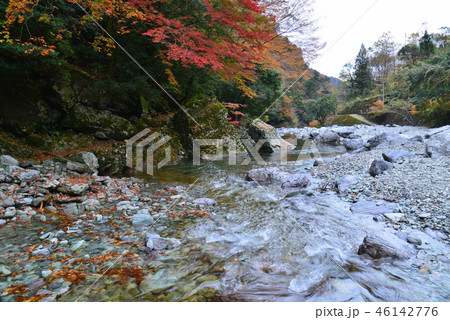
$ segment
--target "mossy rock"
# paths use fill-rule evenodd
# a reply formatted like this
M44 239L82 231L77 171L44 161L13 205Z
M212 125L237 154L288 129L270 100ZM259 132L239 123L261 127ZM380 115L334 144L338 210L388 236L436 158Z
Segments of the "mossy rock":
M72 129L76 131L94 135L99 138L104 139L124 140L132 136L136 132L136 128L126 119L105 110L99 110L80 104L75 104L65 116L62 123L64 128Z
M358 124L366 124L366 123L356 118L351 115L338 115L332 119L329 125L349 126L352 126Z

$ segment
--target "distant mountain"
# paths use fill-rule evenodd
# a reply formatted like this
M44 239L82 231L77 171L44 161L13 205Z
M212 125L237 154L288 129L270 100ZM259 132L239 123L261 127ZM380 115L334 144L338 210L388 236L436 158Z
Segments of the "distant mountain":
M328 76L329 81L335 86L338 87L340 87L342 83L343 82L339 79L334 77Z

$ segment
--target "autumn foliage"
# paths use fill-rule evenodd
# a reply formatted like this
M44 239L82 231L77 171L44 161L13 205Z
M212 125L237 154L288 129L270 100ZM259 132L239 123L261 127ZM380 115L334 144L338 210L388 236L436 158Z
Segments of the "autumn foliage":
M91 17L104 26L112 37L130 33L143 35L156 44L160 45L158 55L166 66L165 72L171 84L178 85L171 70L172 63L178 62L184 67L206 68L218 74L223 78L242 84L253 77L253 69L261 62L264 43L268 42L273 34L270 16L264 15L264 10L257 0L211 0L195 1L195 11L182 13L175 10L169 14L158 8L170 6L173 1L165 0L65 0L77 9L78 4L87 12L81 17L81 25L92 22ZM38 2L37 0L12 0L6 10L6 24L8 28L16 24L26 24ZM73 32L62 29L48 38L31 36L26 40L9 38L9 41L17 41L36 46L29 49L27 53L38 50L44 55L54 51L56 45L63 40L74 36ZM90 42L94 50L110 56L116 47L116 43L104 33L95 37ZM38 20L45 24L57 19L58 9L55 5L55 12L42 15ZM115 21L113 30L107 25L111 18ZM50 46L46 42L51 42Z

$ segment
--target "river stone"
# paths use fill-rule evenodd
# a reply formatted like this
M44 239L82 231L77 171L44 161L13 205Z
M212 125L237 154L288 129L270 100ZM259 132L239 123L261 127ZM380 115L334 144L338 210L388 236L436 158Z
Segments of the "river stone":
M382 155L385 161L392 162L392 163L397 161L400 159L404 159L412 156L413 155L409 152L405 150L387 150L389 151L385 151Z
M425 134L425 138L428 139L432 137L434 135L441 133L445 131L450 130L450 125L448 125L441 127L437 128L429 129L427 133Z
M19 173L18 177L20 181L26 182L30 182L35 180L40 176L40 172L39 171L30 169L31 170L25 170Z
M2 219L0 219L0 226L1 226L6 224L6 220Z
M357 150L363 147L364 145L364 144L363 140L359 139L350 139L352 140L348 140L344 141L344 145L347 150Z
M430 267L429 267L425 265L421 266L418 270L418 273L423 274L430 274L431 272L431 271Z
M57 187L57 191L62 193L65 194L75 196L85 195L87 192L90 186L88 183L78 183L68 179L61 179L59 180L60 184Z
M91 152L82 152L81 155L81 157L84 163L85 164L89 167L90 171L90 173L98 173L98 170L99 166L97 157Z
M433 135L425 142L425 154L429 157L433 158L445 156L450 156L450 129L448 129Z
M66 164L67 169L73 171L80 173L90 173L90 169L88 165L77 162L68 161Z
M261 140L266 140L257 152L264 154L270 154L277 151L285 150L289 151L295 148L294 145L281 138L279 134L276 129L272 126L258 119L251 122L249 126L248 132L250 136L256 143Z
M361 200L350 207L351 211L355 214L362 214L379 215L383 215L383 214L392 212L397 208L398 204L389 202L384 202L378 203L373 201Z
M315 137L315 141L319 142L317 143L330 144L337 144L339 141L339 135L336 133L330 130L326 129L317 136Z
M267 182L279 181L282 181L290 175L286 172L280 170L280 169L273 167L268 167L266 168L252 169L246 173L246 177L244 178L248 181Z
M12 272L6 267L2 265L0 265L0 275L8 276L11 275Z
M15 202L13 198L11 197L6 197L3 193L3 196L6 198L0 198L0 207L9 207L14 206Z
M446 239L447 239L447 237L443 232L436 230L431 229L431 228L428 227L424 229L424 232L428 235L434 239L438 240L439 241Z
M85 201L80 204L84 207L84 210L89 211L97 211L101 209L102 209L102 207L100 203L97 199L89 199Z
M314 160L313 166L318 166L323 164L332 162L332 161L336 159L334 158L318 158L320 159L315 159L315 162Z
M408 243L410 243L416 245L420 245L422 244L422 240L417 236L413 235L408 235L407 239L406 239Z
M369 169L369 174L374 177L383 173L384 171L389 170L393 168L393 164L389 162L379 159L377 159L373 161Z
M19 161L8 155L1 155L0 158L0 164L6 166L19 166Z
M346 175L336 181L336 183L338 190L339 193L345 193L350 186L358 183L359 179L357 176L350 175Z
M407 142L409 140L397 133L392 133L384 132L380 134L371 138L367 141L366 147L369 149L375 149L373 148L384 146L398 144L403 144Z
M15 207L8 207L3 215L3 218L12 218L16 215L16 211Z
M63 212L67 214L77 214L79 213L79 209L77 204L75 203L69 203L71 204L66 204L62 205L63 209Z
M153 222L154 224L154 220L150 214L145 210L140 210L141 213L136 214L132 216L132 224L135 226L150 226ZM146 213L143 212L146 211Z
M361 294L361 286L354 281L350 279L334 279L331 283L334 292L332 293L333 299L332 301L347 302L365 302ZM320 299L323 301L329 301L331 300L326 300Z
M409 141L418 142L424 142L424 138L420 135L416 135L416 136L410 138Z
M16 206L31 206L33 202L33 199L28 197L26 197L24 198L15 199L17 200L15 202Z
M338 128L334 128L330 130L336 133L341 137L346 138L353 134L354 132L354 128L346 127L340 127Z
M282 188L305 188L309 186L310 184L310 180L306 175L298 174L294 174L287 177L284 180L281 185Z
M364 238L363 242L360 246L358 250L358 254L361 255L366 254L375 259L387 257L399 259L403 260L408 259L411 252L411 250L406 246L399 244L400 239L394 235L386 232L381 235L369 235Z
M47 248L42 248L44 249L40 249L32 252L32 256L40 255L47 256L51 254L51 251Z
M80 240L76 242L69 248L73 251L75 251L79 249L84 246L85 246L85 240Z
M206 198L198 198L193 201L194 204L202 206L216 206L217 204L217 203L214 199Z
M140 289L142 293L149 293L158 294L176 285L176 283L170 280L160 279L155 279L151 277L146 278L148 279L143 280L140 284Z
M402 219L403 218L403 214L401 213L397 213L392 212L388 213L385 213L384 216L393 222L396 223Z
M48 270L43 270L41 273L42 277L46 278L46 277L50 276L53 272L54 271Z

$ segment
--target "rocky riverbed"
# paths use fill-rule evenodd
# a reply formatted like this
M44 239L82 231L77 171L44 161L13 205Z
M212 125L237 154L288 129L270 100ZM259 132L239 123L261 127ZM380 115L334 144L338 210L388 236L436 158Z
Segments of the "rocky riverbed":
M173 228L190 220L201 217L205 219L209 216L206 207L213 204L204 199L195 199L188 195L185 187L145 184L143 180L132 178L110 178L96 175L97 163L94 154L84 153L81 158L83 162L64 165L58 162L48 161L41 163L22 163L7 155L1 155L0 180L0 287L2 301L53 301L69 293L68 297L61 300L133 300L135 296L150 300L165 300L164 296L157 297L160 292L173 286L173 281L160 279L162 266L154 263L169 250L181 250L182 245L176 236ZM81 174L76 171L86 172L86 166L91 168L91 174ZM186 298L194 296L204 288L199 288ZM89 286L96 288L94 299ZM96 290L101 283L106 288ZM211 298L215 295L208 291L207 296ZM71 293L73 287L77 288Z
M226 161L204 162L198 167L189 164L163 168L160 179L119 178L98 176L98 162L92 153L83 153L69 161L20 162L7 155L0 156L0 294L2 301L215 301L221 300L292 301L441 301L447 299L450 284L449 237L449 127L433 129L411 127L357 126L349 127L278 129L280 135L314 140L322 156L299 165L295 160L281 165L268 156L266 167L254 162L244 166L229 166ZM300 151L299 146L289 154L296 159Z
M378 203L382 207L384 202L395 203L395 207L389 206L376 212L375 219L388 220L397 231L407 227L424 231L429 235L439 240L447 241L450 230L450 126L435 129L395 126L390 127L357 125L352 127L340 127L319 130L307 128L303 130L281 129L281 133L291 133L303 138L311 138L318 143L336 143L340 141L350 152L334 158L317 159L313 167L309 171L313 176L323 180L323 184L317 188L321 190L336 190L347 201L360 204L353 206L354 210L370 212L372 203ZM352 150L354 145L360 146L356 150Z

